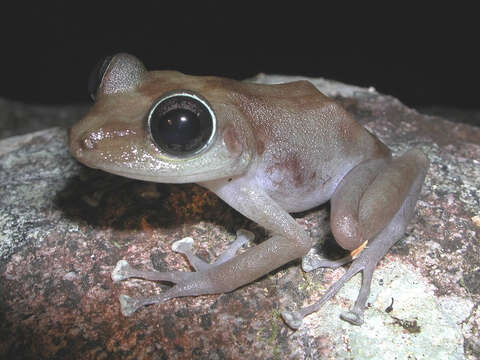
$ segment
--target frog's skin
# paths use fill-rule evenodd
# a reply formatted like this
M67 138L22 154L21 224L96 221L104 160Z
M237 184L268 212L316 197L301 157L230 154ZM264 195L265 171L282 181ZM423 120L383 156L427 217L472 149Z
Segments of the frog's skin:
M96 102L87 115L70 130L70 148L74 157L87 166L131 178L163 183L197 183L213 192L239 212L269 230L272 237L240 254L235 253L253 235L245 230L237 232L237 240L214 264L206 264L192 253L193 240L189 238L174 243L173 249L186 255L195 272L162 272L134 270L125 260L120 260L112 274L114 282L133 277L176 284L172 288L155 297L134 299L123 294L120 298L122 313L128 316L144 305L163 302L176 297L228 292L251 282L288 262L306 255L312 246L312 240L289 213L303 211L331 200L331 230L339 245L352 253L338 260L323 259L313 264L302 263L305 271L320 267L336 267L352 262L344 276L330 287L319 302L296 312L284 311L282 315L289 326L295 329L301 325L304 316L318 309L329 299L356 273L362 272L363 278L358 297L352 309L342 315L343 319L358 325L363 324L363 314L374 270L378 262L396 241L401 238L412 215L428 166L427 158L419 150L412 150L397 158L393 158L388 148L359 124L339 105L321 93L308 80L275 85L254 84L215 77L195 77L172 71L147 71L139 60L129 54L119 54L106 60L96 73L97 86L92 82L91 94ZM182 107L189 109L186 133L176 130L181 127ZM202 129L190 129L196 125L197 115L203 117Z

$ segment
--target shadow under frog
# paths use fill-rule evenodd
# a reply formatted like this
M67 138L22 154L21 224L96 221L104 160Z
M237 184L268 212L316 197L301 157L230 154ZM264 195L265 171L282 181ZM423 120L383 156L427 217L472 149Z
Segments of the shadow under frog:
M195 77L172 71L147 71L139 59L127 54L120 54L108 58L95 70L90 82L90 91L95 103L87 115L70 130L70 149L74 157L87 166L130 178L162 183L196 183L208 189L246 217L268 230L271 237L237 255L237 250L253 238L253 233L238 229L236 241L213 263L206 263L193 253L193 239L186 238L173 243L173 250L186 255L195 272L161 272L137 270L121 259L112 273L112 280L119 281L134 277L155 281L164 281L176 284L158 296L147 298L134 298L120 295L121 311L127 317L142 306L163 302L176 297L228 292L251 282L293 260L304 257L313 245L312 240L289 213L304 211L329 201L331 206L330 227L337 243L350 253L338 260L318 259L314 262L302 262L305 272L321 267L335 268L351 262L345 274L329 288L320 301L295 312L284 311L281 316L292 329L300 328L304 316L318 310L356 273L363 272L362 285L353 308L340 316L356 326L361 324L374 270L378 262L404 233L406 226L413 215L415 206L428 166L428 161L424 154L414 149L394 159L388 148L359 124L337 103L320 92L308 81L271 85L249 83L214 77Z

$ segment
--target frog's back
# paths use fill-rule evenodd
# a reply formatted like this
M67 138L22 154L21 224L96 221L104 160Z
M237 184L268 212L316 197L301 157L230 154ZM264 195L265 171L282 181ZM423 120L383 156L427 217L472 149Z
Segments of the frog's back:
M333 100L321 93L309 81L298 81L290 83L274 85L245 84L241 92L233 92L236 97L236 104L250 122L255 136L257 160L256 165L252 170L263 188L289 211L302 211L329 200L338 184L348 171L361 162L367 159L390 156L388 148L354 120L352 116Z

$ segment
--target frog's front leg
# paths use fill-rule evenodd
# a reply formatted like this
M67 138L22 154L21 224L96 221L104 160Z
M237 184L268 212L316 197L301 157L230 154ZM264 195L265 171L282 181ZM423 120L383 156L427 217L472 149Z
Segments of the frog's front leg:
M406 227L414 213L415 206L428 166L428 161L423 153L417 150L411 150L402 156L393 160L385 159L373 160L360 164L349 172L340 184L331 200L331 228L337 242L347 250L354 250L366 243L365 249L359 253L353 251L351 255L332 263L326 262L319 262L317 267L333 267L349 261L353 261L350 267L342 277L328 289L320 301L295 312L284 311L282 315L289 326L295 329L301 326L302 321L305 316L320 309L322 305L336 294L346 282L358 272L362 272L362 284L356 302L350 311L342 314L341 318L355 325L361 325L363 321L363 314L369 293L373 273L377 264L384 256L393 244L403 236ZM306 270L314 270L310 263Z
M139 270L132 268L128 262L124 260L120 260L112 272L111 277L114 282L122 281L131 278L139 278L152 281L164 281L177 284L167 291L163 292L160 296L149 298L132 298L126 295L120 295L121 312L125 316L129 316L139 308L148 304L163 302L175 297L188 295L188 289L184 287L193 281L199 281L199 279L195 279L196 273L182 272L178 271L164 272ZM205 271L225 262L234 257L236 253L245 243L254 239L254 234L249 231L241 229L237 231L237 235L235 240L217 259L213 264L209 264L198 257L192 252L193 244L193 239L188 237L177 241L172 244L172 249L176 252L184 254L196 272L200 272Z
M147 298L132 298L125 295L119 296L123 314L127 317L141 307L146 305L163 302L176 297L229 292L241 286L249 283L285 264L306 254L311 247L312 243L310 238L292 217L259 188L240 178L232 181L222 180L212 181L202 184L214 192L239 212L271 231L274 235L265 241L234 257L236 250L252 236L248 233L240 232L231 247L213 264L207 264L191 253L191 244L189 240L174 244L175 250L185 254L196 271L192 272L168 272L142 271L131 268L125 260L120 261L112 274L112 278L116 281L122 280L132 277L136 277L154 281L164 281L176 284L158 296Z

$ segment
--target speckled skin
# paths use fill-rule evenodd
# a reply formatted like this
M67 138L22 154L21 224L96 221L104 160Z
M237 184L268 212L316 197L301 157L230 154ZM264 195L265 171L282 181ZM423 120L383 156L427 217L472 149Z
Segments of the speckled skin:
M155 298L135 299L121 296L122 312L127 316L143 305L162 302L174 297L228 292L250 282L288 262L306 254L312 246L312 240L288 213L309 209L331 199L331 228L337 242L346 250L353 250L368 241L367 247L357 257L355 253L335 261L326 260L303 266L308 271L318 267L337 267L353 260L351 267L341 280L332 286L318 303L294 313L284 312L283 317L292 328L298 328L304 316L316 310L338 290L355 273L363 271L363 283L354 309L341 317L354 324L361 324L372 275L377 263L402 235L411 216L429 163L421 152L413 150L394 160L385 145L357 123L341 106L325 96L307 81L275 85L262 85L212 77L196 77L170 71L147 72L139 60L127 54L119 54L112 59L96 93L96 102L86 117L73 127L70 134L71 153L86 165L131 178L170 183L195 182L211 190L239 212L269 230L272 236L264 242L235 257L235 250L251 236L241 232L231 250L212 264L202 263L191 251L190 242L175 247L176 251L185 253L197 272L156 272L135 270L124 261L119 262L111 277L117 281L133 277L173 282L175 286ZM217 128L214 140L205 152L186 158L177 158L163 152L152 141L146 127L146 118L155 100L168 92L183 89L204 97L216 116Z

